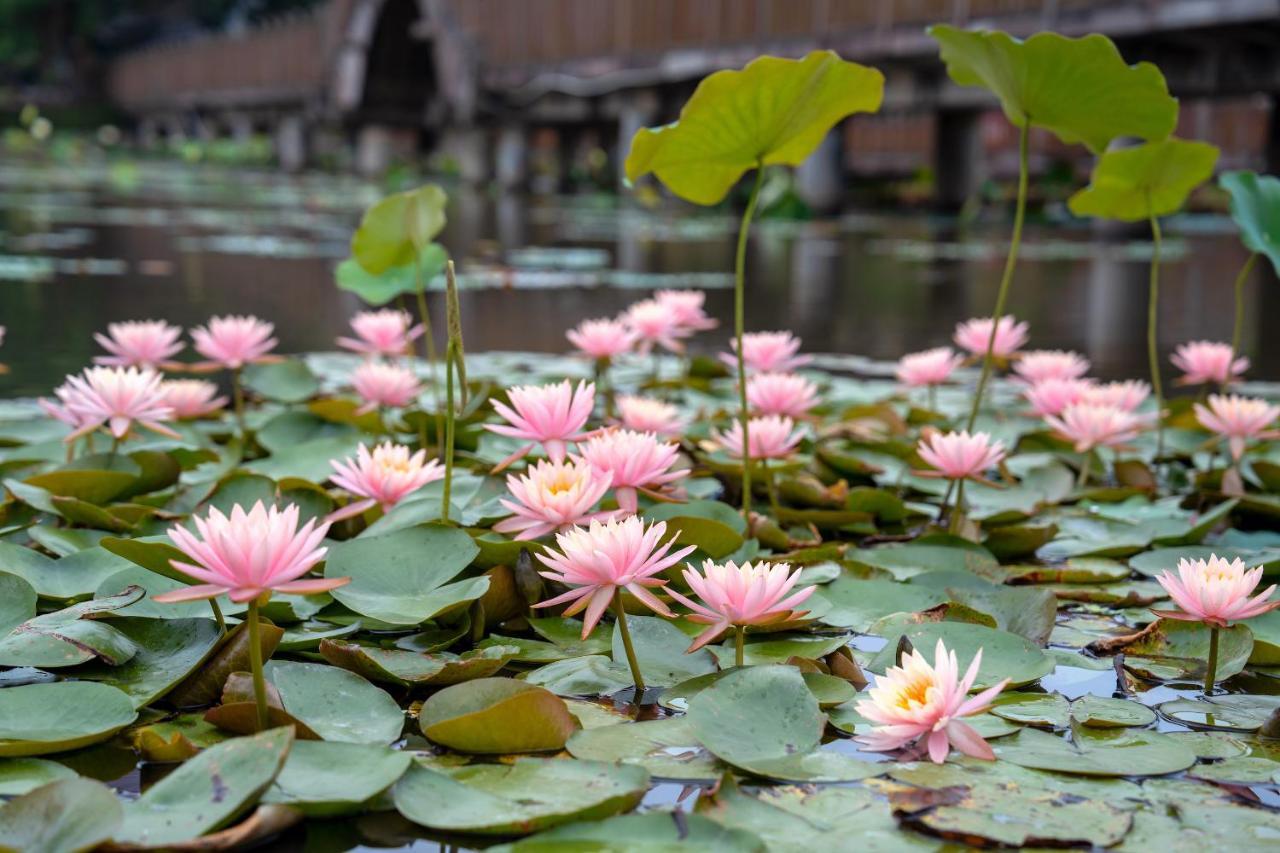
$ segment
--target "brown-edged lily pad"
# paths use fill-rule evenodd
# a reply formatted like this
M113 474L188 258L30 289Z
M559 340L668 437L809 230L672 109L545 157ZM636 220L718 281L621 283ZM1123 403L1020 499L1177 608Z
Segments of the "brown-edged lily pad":
M508 678L482 678L448 687L431 696L423 705L419 718L419 724L424 735L433 741L462 752L501 754L560 750L579 725L562 699L545 688Z

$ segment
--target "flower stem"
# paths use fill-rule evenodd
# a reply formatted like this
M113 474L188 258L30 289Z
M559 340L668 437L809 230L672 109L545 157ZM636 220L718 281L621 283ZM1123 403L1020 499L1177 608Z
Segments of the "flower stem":
M1029 170L1028 149L1029 121L1020 129L1019 142L1019 172L1014 223L1010 246L999 287L991 331L983 361L982 369L965 429L972 432L981 406L986 386L991 374L994 348L1000 319L1003 315L1008 293L1020 246L1026 203Z
M931 413L937 412L937 389L935 385L931 384L927 386L927 396L928 406Z
M745 322L745 265L747 241L750 225L755 213L763 176L763 162L757 162L755 179L740 224L735 256L735 280L734 313L737 371L742 439L742 511L744 520L749 524L752 498L749 433L749 413L747 397L745 357L743 342Z
M242 443L247 441L247 432L245 420L245 401L241 378L242 368L232 368L231 375L231 383L233 392L234 412L240 436Z
M453 404L454 390L454 373L453 364L456 356L454 344L451 340L447 346L445 364L446 385L444 447L444 463L445 471L443 481L442 504L442 522L449 523L454 460L454 448L455 416Z
M741 625L735 627L735 659L737 668L745 665L745 626Z
M1157 330L1158 322L1159 269L1161 250L1161 230L1157 219L1153 214L1149 214L1149 221L1152 233L1153 249L1149 275L1149 294L1147 340L1148 358L1156 404L1157 450L1156 457L1158 461L1163 455L1163 411L1164 399L1160 371ZM1150 211L1150 201L1148 197L1148 208Z
M246 618L249 641L250 664L255 696L258 731L265 731L269 726L268 707L261 646L259 615L259 601L255 598L249 602Z
M1090 472L1091 456L1092 450L1083 454L1079 474L1076 485L1077 489L1082 489L1087 485Z
M218 626L220 636L226 635L226 625L224 616L215 598L209 598L209 602L213 616Z
M1215 626L1210 626L1211 633L1204 687L1205 696L1212 695L1216 680L1216 676L1219 641L1219 628Z
M951 497L955 489L956 484L956 480L949 480L947 488L940 504L938 514L935 523L940 524L946 516L947 507L951 501Z
M643 693L645 686L635 653L626 619L625 611L622 600L622 593L620 587L614 592L613 606L619 630L637 694Z
M957 485L955 502L952 512L948 530L951 535L959 535L964 515L964 479L956 481Z
M454 405L454 379L456 374L459 382L463 405L465 405L466 385L459 306L457 296L454 261L449 260L446 265L447 296L446 301L446 321L448 336L445 364L446 390L445 401L445 432L444 437L445 471L443 491L442 520L448 524L449 519L454 461L454 448L456 432L456 415Z
M762 459L761 463L767 490L770 508L775 520L781 525L780 510L774 476L774 472L769 466L767 459Z
M1239 358L1244 317L1244 286L1258 257L1258 253L1251 253L1239 272L1235 280L1234 287L1235 313L1232 340L1232 353L1230 364L1234 364L1235 360ZM1231 370L1229 366L1227 374L1227 381L1223 383L1223 391L1231 379Z
M440 411L438 387L436 383L435 367L437 359L432 326L425 292L426 282L423 277L419 254L415 249L414 258L415 282L415 294L420 320L423 326L423 348L429 367L435 409L436 441L442 444L443 426L443 418Z

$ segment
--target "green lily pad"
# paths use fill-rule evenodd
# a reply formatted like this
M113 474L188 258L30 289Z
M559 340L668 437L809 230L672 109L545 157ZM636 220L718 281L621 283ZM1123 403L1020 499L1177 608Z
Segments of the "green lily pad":
M123 814L122 806L111 789L97 781L81 778L59 779L0 805L0 844L6 850L40 853L75 853L92 850L113 837L121 825Z
M666 686L678 683L691 677L715 671L717 667L715 656L705 648L686 654L690 639L667 619L631 615L626 618L633 646L641 672L647 686ZM626 666L627 662L619 628L615 621L612 644L614 664Z
M1090 185L1074 194L1067 202L1072 214L1125 221L1139 221L1174 213L1181 209L1191 191L1211 177L1219 154L1219 148L1208 143L1171 138L1129 148L1108 150L1099 157L1092 174Z
M865 633L872 624L887 614L899 612L917 612L934 606L948 600L944 591L888 580L869 579L865 580L845 576L836 579L814 593L810 600L820 598L830 604L820 621L833 627L848 628Z
M969 571L985 577L998 569L999 563L992 554L984 548L954 537L944 537L933 541L921 540L905 544L850 550L845 559L857 565L884 569L892 573L896 580L905 580L915 575L933 571L950 570Z
M402 295L415 293L436 276L442 273L448 260L448 255L445 248L436 243L429 243L419 253L417 266L411 260L396 266L392 266L377 274L372 273L365 269L355 257L349 257L337 265L334 270L335 281L339 289L354 293L363 301L375 306L382 306Z
M1071 718L1081 725L1097 728L1111 728L1147 726L1155 722L1156 714L1149 707L1130 700L1087 695L1074 700L1071 705Z
M332 594L335 599L356 612L392 625L417 625L450 609L480 597L488 587L488 577L455 580L479 552L471 537L461 530L438 524L428 524L405 529L381 536L355 539L337 544L330 549L325 568L327 577L351 577L351 583L333 590Z
M16 575L0 572L0 636L6 635L14 629L36 615L37 595L34 589L27 581Z
M263 803L288 805L314 817L329 817L356 813L362 810L367 802L389 788L406 772L412 760L409 753L377 745L316 741L296 741L290 749L284 766L262 798Z
M531 853L564 850L590 850L596 853L658 853L669 851L703 851L719 853L765 853L766 848L760 838L746 831L726 828L706 818L681 812L649 812L642 814L619 815L599 822L581 822L558 827L512 844L491 848L492 853Z
M142 597L144 591L137 587L130 587L115 596L78 603L62 610L36 616L16 627L0 641L0 665L51 668L72 666L97 659L115 667L126 662L136 654L137 648L130 639L111 625L101 620L101 616L133 603Z
M1249 732L1258 730L1280 706L1280 696L1245 694L1228 694L1209 698L1172 700L1158 706L1159 712L1168 719L1187 725L1233 731Z
M1118 777L1163 775L1184 770L1197 762L1194 753L1182 743L1154 731L1139 729L1114 730L1079 728L1072 733L1073 740L1033 729L1025 729L1011 737L991 744L998 760L1032 768L1088 776Z
M404 714L391 696L354 673L338 668L322 664L281 661L270 661L266 666L266 677L278 692L284 710L325 740L352 743L385 745L399 739L404 725Z
M26 756L63 752L102 741L134 721L137 713L129 697L114 687L87 681L63 681L10 687L0 690L0 756Z
M990 713L1002 718L1022 724L1054 728L1066 727L1071 719L1070 702L1060 694L1055 693L1045 694L1008 692L1000 694L993 703Z
M1237 785L1266 785L1280 780L1280 762L1263 757L1246 756L1231 758L1209 764L1200 764L1187 771L1189 775L1208 781Z
M713 559L720 559L737 551L744 543L745 524L740 514L727 504L716 501L692 501L684 504L660 504L645 510L645 516L650 519L666 521L667 525L667 535L674 536L677 546L694 545Z
M1248 627L1253 636L1254 642L1248 661L1251 665L1272 666L1280 665L1280 608L1247 620L1242 623Z
M967 31L940 24L929 27L929 34L938 42L951 79L961 85L985 87L998 96L1007 119L1019 128L1029 125L1046 128L1065 143L1082 143L1098 154L1116 138L1130 136L1145 139L1162 139L1174 130L1178 112L1177 101L1169 96L1163 74L1151 63L1127 65L1110 39L1096 34L1071 39L1051 32L1038 33L1023 42L999 31Z
M932 661L937 641L942 640L948 650L954 651L962 668L966 668L980 648L983 652L983 657L973 689L981 689L1008 678L1011 686L1016 687L1031 683L1053 671L1053 661L1024 638L1001 630L964 622L935 622L912 626L904 632L909 642L927 658ZM888 637L886 645L868 665L872 671L883 672L890 666L898 664L895 655L899 637Z
M215 622L210 619L163 620L129 617L112 619L112 626L131 641L137 653L124 665L112 666L101 663L90 664L76 671L77 677L97 681L117 688L127 694L139 709L158 700L197 669L212 653L222 636Z
M799 61L763 55L742 69L718 71L702 80L674 123L659 128L642 128L633 138L625 166L629 182L653 172L673 193L697 205L718 204L745 172L771 164L798 165L809 156L835 124L852 113L878 111L883 95L883 75L878 71L842 60L832 51L814 51Z
M849 641L849 635L828 636L794 633L772 634L748 634L744 646L744 665L788 663L793 657L817 661L844 647ZM722 668L728 668L736 664L736 650L733 639L729 638L722 644L708 647Z
M508 678L482 678L448 687L431 696L423 706L418 720L424 736L454 750L473 753L514 753L559 750L579 725L562 699L545 688Z
M77 777L76 772L58 762L39 758L0 758L0 796L11 797L21 795L54 781Z
M123 826L115 836L117 842L158 847L179 844L229 824L251 807L277 776L284 764L293 741L292 729L284 727L230 740L205 750L150 787L137 799L126 804Z
M36 551L0 541L0 570L24 578L42 598L63 602L90 597L107 578L127 567L129 563L100 547L89 548L56 560L46 557Z
M542 686L560 696L596 696L612 694L633 686L633 680L628 665L618 663L603 655L585 655L556 661L525 673L522 677L527 683Z
M291 625L281 636L278 647L281 651L316 651L325 640L337 640L357 633L363 625L358 620L350 624L336 624L319 620L309 620L302 623Z
M727 767L702 745L694 734L688 720L683 717L669 717L659 719L579 731L572 734L565 747L575 758L605 762L619 762L641 766L655 778L692 782L713 782L722 776Z
M296 359L287 359L282 361L248 365L244 371L243 380L246 387L266 399L284 403L297 403L302 402L316 395L320 389L319 379L307 368L305 363Z
M1280 273L1280 178L1268 175L1261 176L1251 171L1224 172L1219 179L1219 184L1230 196L1230 214L1240 231L1241 240L1250 251L1263 254L1269 259L1275 269Z
M522 758L508 765L482 764L435 770L420 765L412 767L392 790L396 809L411 821L438 831L499 835L525 834L574 820L598 819L629 810L639 803L649 785L649 774L641 767L578 760Z
M1125 648L1125 667L1139 675L1151 679L1201 682L1205 676L1210 638L1210 628L1199 623L1161 618L1153 627ZM1219 680L1230 678L1243 670L1252 650L1252 635L1247 626L1237 624L1219 632L1219 654L1216 673Z
M401 686L446 686L477 678L492 676L510 660L515 649L511 647L496 645L470 651L460 655L444 652L425 654L395 649L390 650L347 642L324 640L319 645L320 654L332 664L348 669L372 681L389 683Z

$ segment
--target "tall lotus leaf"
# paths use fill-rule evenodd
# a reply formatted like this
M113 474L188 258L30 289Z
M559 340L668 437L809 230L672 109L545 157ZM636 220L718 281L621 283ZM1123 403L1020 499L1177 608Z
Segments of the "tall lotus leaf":
M722 70L702 80L675 123L657 128L643 128L634 136L626 163L627 178L632 181L652 172L675 194L695 204L710 205L720 202L743 173L763 165L798 165L813 152L831 128L843 118L857 112L877 112L882 102L884 77L879 71L840 59L833 51L816 51L799 60L762 56L740 70Z
M419 287L419 271L423 282L428 282L443 271L448 257L444 247L432 242L419 252L417 267L410 261L401 265L392 266L377 274L370 272L354 257L347 258L334 268L334 278L339 289L354 293L365 302L375 306L385 305L400 295L414 293Z
M429 184L412 190L395 194L381 200L367 210L352 240L352 253L357 262L369 273L379 275L393 267L412 263L444 226L447 196L439 186Z
M1220 186L1230 194L1230 215L1240 230L1241 240L1250 251L1265 255L1280 274L1280 178L1273 176L1260 176L1254 171L1234 171L1223 173L1219 179Z
M1132 222L1175 213L1182 207L1191 191L1212 176L1219 153L1218 147L1202 142L1170 138L1129 148L1105 151L1095 164L1089 186L1075 193L1068 201L1069 208L1076 216L1089 216Z
M1178 112L1177 100L1169 95L1165 80L1158 68L1150 63L1126 64L1111 40L1097 33L1074 39L1045 31L1023 41L998 31L966 31L942 24L930 27L928 33L938 42L951 79L960 85L985 87L998 97L1006 117L1017 127L1036 126L1049 130L1065 143L1081 143L1098 153L1117 137L1136 137L1148 140L1162 139L1174 130Z

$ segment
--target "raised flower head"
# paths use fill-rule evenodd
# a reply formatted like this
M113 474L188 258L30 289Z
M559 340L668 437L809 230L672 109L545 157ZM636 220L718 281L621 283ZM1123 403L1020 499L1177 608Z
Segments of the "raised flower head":
M510 405L497 400L491 401L495 410L508 424L484 424L485 428L498 434L531 442L497 466L499 470L529 452L535 444L541 444L551 461L560 462L565 458L568 443L578 441L586 436L582 431L594 407L595 387L593 383L580 382L575 389L567 379L557 384L516 386L506 390Z
M684 351L682 339L691 335L691 330L679 324L675 313L667 306L655 299L646 299L632 304L620 318L635 337L637 353L648 354L656 345L676 354Z
M979 671L983 651L979 649L963 678L959 677L957 656L938 639L935 649L935 659L932 665L915 649L902 655L899 666L889 668L868 692L870 698L859 702L855 708L859 714L877 724L871 732L855 739L869 750L883 752L899 749L917 740L922 740L933 763L943 763L953 746L967 756L994 761L994 754L985 740L961 718L984 712L1008 683L1006 679L972 697L967 696Z
M647 397L632 395L622 395L617 398L618 415L622 426L628 429L643 432L652 432L663 437L675 436L682 432L686 424L675 405L659 400Z
M1151 393L1151 384L1141 380L1126 380L1093 385L1088 385L1079 401L1093 405L1117 408L1125 411L1134 412L1148 399Z
M789 332L784 331L747 333L743 335L743 355L747 372L785 372L794 370L810 362L812 357L798 354L801 346L801 340ZM733 368L737 365L736 340L731 340L730 345L732 352L720 354L720 360Z
M1046 379L1025 388L1022 393L1030 405L1034 414L1039 417L1056 416L1070 405L1083 401L1093 387L1090 381L1083 379Z
M585 320L565 334L567 339L584 355L597 360L607 360L629 351L635 343L636 335L626 324L619 320L603 318Z
M818 404L817 389L814 383L797 374L766 372L752 375L747 382L747 398L752 413L762 415L784 415L795 418L802 417Z
M1220 628L1228 627L1231 623L1251 618L1280 607L1280 600L1267 602L1276 588L1274 584L1255 596L1250 597L1261 580L1264 570L1262 565L1249 570L1240 557L1230 561L1211 554L1208 559L1179 560L1176 576L1167 569L1158 576L1157 580L1182 611L1153 610L1158 616L1185 621L1197 621Z
M673 470L679 449L678 444L658 441L656 434L620 429L609 429L579 444L578 450L583 460L599 471L609 475L619 505L624 512L635 513L638 507L637 490L656 491L689 474L688 470Z
M58 404L42 400L40 405L52 416L75 428L65 440L70 442L100 427L106 427L114 439L119 441L128 435L135 423L153 431L172 437L179 436L162 422L173 420L174 411L165 398L160 375L149 369L106 367L94 367L85 369L80 376L69 375L64 384L54 391Z
M1075 352L1056 350L1037 350L1023 353L1013 364L1013 370L1019 379L1029 384L1034 384L1049 379L1080 379L1090 370L1090 364L1087 359Z
M1209 395L1207 406L1197 403L1194 408L1198 422L1207 429L1227 440L1232 459L1240 461L1249 440L1280 437L1280 432L1268 429L1280 416L1280 406L1270 404L1260 399L1232 395Z
M493 525L495 531L515 534L515 539L524 540L534 539L552 532L613 517L615 512L595 512L594 508L610 487L611 476L580 460L555 462L543 460L528 468L523 475L508 475L507 484L512 500L502 498L499 503L514 515Z
M1147 424L1147 420L1132 412L1114 407L1078 402L1066 406L1059 415L1045 417L1046 424L1062 438L1072 443L1077 452L1084 453L1099 447L1117 447L1135 438Z
M751 418L748 425L749 455L752 460L786 458L794 451L804 436L804 431L796 427L793 419L783 416L772 415ZM736 458L742 458L743 441L741 423L735 420L725 432L713 432L714 441L729 455Z
M983 473L998 465L1006 454L1002 441L993 441L989 434L982 432L971 434L965 431L941 433L935 431L921 439L917 447L917 453L934 471L918 472L923 476L931 476L954 480L984 480Z
M196 379L165 380L160 384L165 401L173 410L175 417L179 419L189 419L202 417L223 408L228 401L226 397L218 396L218 386L212 382Z
M949 379L954 370L963 364L964 358L949 347L935 348L902 356L895 370L895 374L900 383L908 387L924 387L941 385Z
M413 325L411 316L405 311L390 309L357 313L350 322L355 337L340 336L336 340L339 346L352 351L369 355L395 356L406 354L412 342L424 333L423 325Z
M155 369L166 365L172 357L184 348L180 338L182 332L181 328L159 320L117 322L109 324L107 334L95 333L93 338L110 354L105 356L95 356L94 363L106 366L132 366Z
M361 415L382 407L403 408L412 404L421 392L422 388L415 373L406 367L375 361L368 361L357 367L352 374L352 385L364 403L354 413Z
M376 505L386 512L410 494L429 483L444 478L444 469L437 460L427 460L425 451L421 449L411 454L409 447L388 442L377 445L372 452L362 443L358 447L356 457L329 461L336 473L329 478L334 483L351 494L362 499L351 503L330 515L328 521L333 522L360 514Z
M203 366L237 370L248 364L265 360L278 342L274 335L274 325L252 316L242 316L228 315L212 317L205 326L193 329L191 333L195 349L208 360Z
M712 329L718 325L716 320L706 315L704 308L706 293L700 290L680 290L666 289L655 292L655 300L671 312L676 326L690 333Z
M719 565L708 558L701 574L690 566L683 570L684 579L700 601L691 600L673 589L667 588L672 597L693 611L689 620L710 626L695 638L687 652L691 652L717 639L731 628L743 629L747 626L768 625L796 620L805 614L794 609L810 597L817 587L811 586L792 592L800 577L801 569L791 570L790 564L743 563L740 567L731 561ZM743 665L740 648L738 665Z
M980 317L957 324L953 339L958 346L975 356L984 356L991 341L993 324L991 317ZM1026 322L1020 322L1010 315L1001 316L997 325L992 351L993 356L1007 359L1019 350L1027 341L1029 327Z
M1178 346L1169 360L1185 374L1177 380L1179 384L1190 385L1208 383L1226 385L1243 375L1250 365L1248 357L1236 357L1230 344L1202 340L1185 343Z

